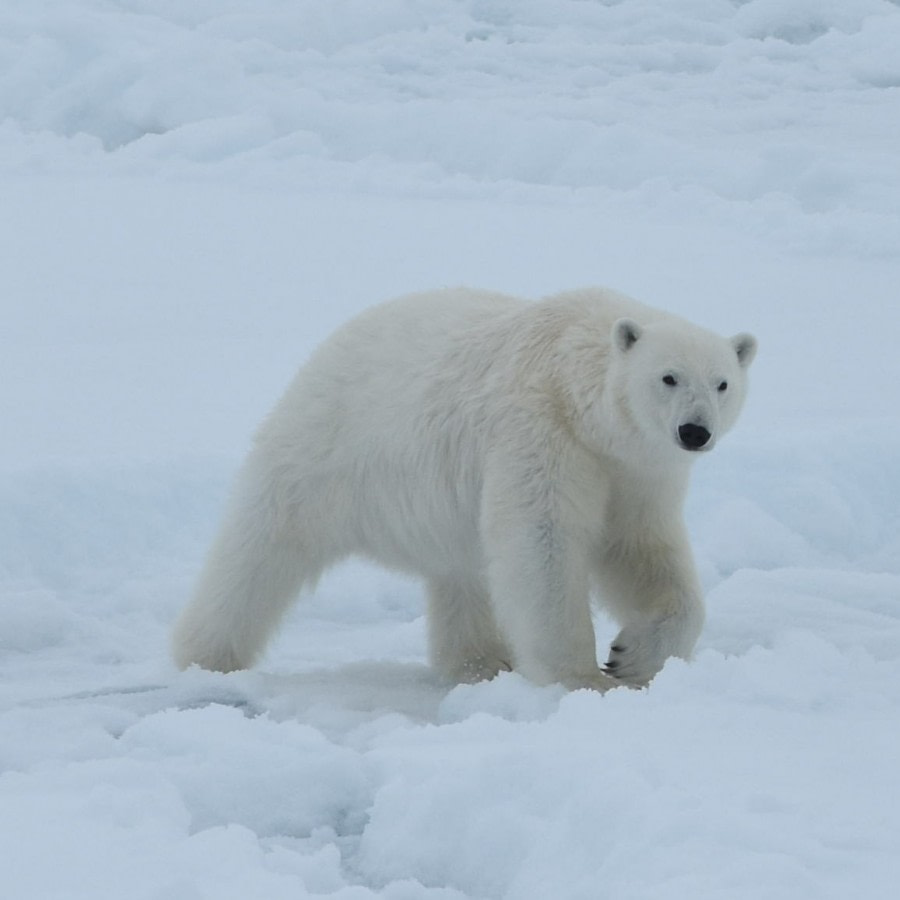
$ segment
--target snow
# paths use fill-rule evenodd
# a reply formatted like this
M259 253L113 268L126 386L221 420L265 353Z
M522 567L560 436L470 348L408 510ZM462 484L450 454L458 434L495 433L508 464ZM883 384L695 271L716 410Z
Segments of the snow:
M895 769L900 717L900 320L896 292L900 277L900 4L886 0L464 0L148 2L144 0L7 0L0 11L0 336L0 837L3 895L14 900L215 900L322 896L345 900L535 900L892 897L900 870L900 800ZM535 295L584 284L604 283L728 333L749 329L761 339L748 405L739 427L696 471L687 513L710 611L695 661L670 663L647 691L597 694L531 686L517 675L450 689L427 670L420 586L357 561L336 569L297 609L257 670L229 675L175 671L168 657L168 628L189 592L250 433L313 346L356 310L404 291L461 283Z

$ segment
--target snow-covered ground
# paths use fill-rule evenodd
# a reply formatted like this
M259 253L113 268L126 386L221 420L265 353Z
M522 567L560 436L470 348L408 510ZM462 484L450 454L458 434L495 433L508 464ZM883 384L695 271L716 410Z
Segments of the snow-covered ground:
M0 21L0 895L11 900L271 900L319 895L344 900L709 900L894 897L900 873L900 352L900 4L883 0L203 0L4 0ZM754 331L762 344L742 424L696 469L688 516L710 609L696 661L670 664L647 691L598 694L532 687L516 675L450 690L426 669L420 587L360 562L339 568L295 612L258 670L229 676L175 671L168 658L167 629L189 592L250 433L312 347L353 312L398 292L461 283L535 295L584 284L607 284L724 332Z

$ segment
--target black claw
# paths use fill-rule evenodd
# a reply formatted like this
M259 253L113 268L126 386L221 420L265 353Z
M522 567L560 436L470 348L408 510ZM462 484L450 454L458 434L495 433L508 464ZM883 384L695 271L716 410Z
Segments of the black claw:
M611 660L606 663L606 669L616 669L620 665L619 661L615 660Z
M610 647L610 651L619 653L624 652L626 648L623 646L614 644Z

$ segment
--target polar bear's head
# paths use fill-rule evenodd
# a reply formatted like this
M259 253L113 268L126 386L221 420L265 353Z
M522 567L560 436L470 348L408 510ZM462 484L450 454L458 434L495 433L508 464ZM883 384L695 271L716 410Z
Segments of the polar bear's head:
M618 399L632 420L633 424L655 449L665 454L669 447L680 452L694 453L711 450L718 438L734 424L745 398L748 368L756 352L756 338L746 333L727 339L673 318L658 320L643 326L628 317L616 320L612 330L613 361L612 366Z

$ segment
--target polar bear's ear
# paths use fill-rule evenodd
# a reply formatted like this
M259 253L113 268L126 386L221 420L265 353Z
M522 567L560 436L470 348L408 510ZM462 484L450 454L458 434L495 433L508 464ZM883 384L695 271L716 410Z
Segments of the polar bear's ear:
M641 328L634 320L627 318L620 318L614 323L612 331L612 339L615 347L622 352L629 350L638 340L643 332Z
M757 342L754 336L747 333L742 333L733 337L731 341L736 353L740 365L744 368L748 367L755 357L757 349Z

